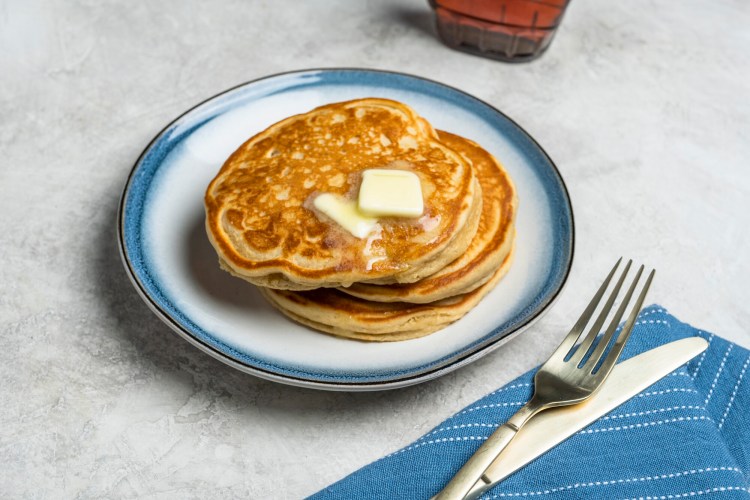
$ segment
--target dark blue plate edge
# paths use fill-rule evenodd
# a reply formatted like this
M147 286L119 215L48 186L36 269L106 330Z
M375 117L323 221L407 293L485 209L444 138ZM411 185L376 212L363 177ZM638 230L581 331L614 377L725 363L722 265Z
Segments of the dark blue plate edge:
M118 205L118 245L121 258L130 280L148 307L179 336L213 357L239 370L262 378L292 385L322 389L351 391L362 390L378 390L411 385L435 378L444 373L460 367L490 352L529 327L541 317L558 297L565 285L571 272L575 249L575 219L568 189L556 165L539 143L514 120L490 104L466 92L436 80L397 71L366 68L344 67L333 67L286 71L269 75L241 83L209 97L188 109L171 121L153 137L138 157L129 174ZM377 375L371 376L371 381L348 381L339 375L335 380L317 379L277 373L240 362L193 335L160 307L147 292L133 268L125 247L125 206L130 188L140 163L159 139L184 117L210 101L246 86L264 81L289 75L331 71L342 72L367 72L411 78L446 88L487 107L514 125L546 160L553 169L554 179L562 190L564 201L569 214L570 236L568 247L562 250L561 255L569 257L561 278L558 282L550 284L555 290L538 303L530 305L527 318L500 337L493 337L501 330L508 327L503 323L480 339L466 346L461 355L449 355L432 362L424 370L408 375L385 379ZM309 373L315 378L320 374Z

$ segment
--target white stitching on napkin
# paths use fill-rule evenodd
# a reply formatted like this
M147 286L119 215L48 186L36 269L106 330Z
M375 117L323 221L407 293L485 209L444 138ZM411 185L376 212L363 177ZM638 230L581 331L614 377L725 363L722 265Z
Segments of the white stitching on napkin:
M734 344L730 344L720 364L720 366L713 380L711 387L707 396L704 403L707 406L711 398L716 385L720 376L723 371L726 361L733 348Z
M668 312L664 309L660 308L656 308L656 309L649 310L642 312L639 316L639 317L646 316L651 314L662 313L667 314Z
M734 388L724 413L718 425L719 429L721 429L726 418L732 406L740 385L743 379L745 373L750 363L750 353L743 365L742 369L737 382Z
M678 417L671 419L660 420L633 424L629 425L608 427L609 428L593 429L587 429L579 432L578 434L589 434L613 431L629 430L630 429L647 427L682 421L691 421L704 420L713 421L709 416L692 416L690 417Z
M459 415L483 409L494 408L492 407L522 406L526 402L508 402L510 403L487 404L478 406L470 407L456 414ZM661 391L638 394L639 397L661 394L675 391L686 392L693 392L697 393L697 391L690 389L675 388ZM501 393L515 388L524 387L528 387L532 385L531 383L520 383L501 388L484 397L487 397ZM690 376L689 374L679 371L675 371L668 376Z
M662 320L643 320L641 321L637 321L633 324L635 325L646 324L663 324L668 326L671 327L671 325L668 321Z
M532 383L519 383L504 387L496 390L484 397L488 397L516 388L525 387L530 387ZM490 408L498 405L492 404L488 405L484 405L472 407L466 409L455 415L458 415L482 409ZM516 405L521 406L526 403L518 403L515 402L511 403L504 403L500 406L507 406Z
M389 457L427 445L443 443L447 442L468 441L485 441L487 438L487 436L465 436L463 437L451 437L441 438L424 442L414 444L408 447L397 451L386 456L385 458Z
M658 496L649 496L633 497L625 500L667 500L691 496L702 495L722 491L743 491L747 492L750 491L747 487L727 486L725 487L719 487L698 491L694 491L678 494L673 494Z
M428 433L421 437L420 440L443 431L463 429L464 428L479 427L483 427L496 428L502 424L496 423L489 424L481 423L468 423L466 424L456 425L443 427L439 428Z
M490 396L504 392L511 389L522 387L527 387L531 386L531 383L518 383L520 384L515 384L505 387L498 389L487 395L488 396Z
M527 403L525 402L515 402L499 403L487 404L474 407L468 408L456 414L455 416L479 410L498 407L518 406L522 406Z
M681 410L705 410L704 406L684 405L679 406L675 406L671 407L652 410L643 411L631 413L627 413L618 415L614 415L602 417L600 420L616 419L620 418L624 418L647 415L657 413L663 413L668 411Z
M632 417L641 416L658 413L663 413L668 411L681 410L705 410L704 406L683 405L679 406L676 406L638 412L621 414L617 415L603 416L600 420L605 420ZM489 424L476 422L478 423L470 423L455 425L441 427L430 432L421 437L420 440L424 439L428 437L445 431L456 430L475 427L486 428L496 428L502 423L495 423Z
M703 352L699 360L695 370L692 376L694 380L695 379L708 352L710 350L711 344L714 338L714 333L710 333L708 339L708 346ZM707 333L700 330L697 331L700 333Z
M577 483L570 485L543 490L515 493L498 493L491 498L521 496L531 496L551 494L556 492L587 487L604 486L616 484L651 481L705 473L708 472L716 472L725 471L743 473L740 469L733 467L708 467L706 468L689 470L655 476L650 476L610 480L598 481L583 483Z
M646 397L656 395L662 395L667 393L676 392L694 393L698 394L698 391L694 389L684 388L672 388L658 391L644 392L637 395L634 397Z

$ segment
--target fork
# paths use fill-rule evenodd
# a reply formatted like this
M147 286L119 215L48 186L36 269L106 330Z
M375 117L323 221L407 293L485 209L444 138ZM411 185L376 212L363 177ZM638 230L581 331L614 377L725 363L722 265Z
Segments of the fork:
M499 465L498 456L508 445L522 426L537 413L550 408L578 404L592 396L605 380L617 361L631 332L654 275L654 269L650 272L627 320L611 348L607 349L645 268L642 264L620 305L599 342L594 346L603 325L619 293L633 260L629 260L615 286L587 334L583 337L583 332L601 300L622 260L620 257L576 323L560 345L534 376L534 394L523 407L493 433L435 498L440 500L474 499L493 486L492 475L493 469Z

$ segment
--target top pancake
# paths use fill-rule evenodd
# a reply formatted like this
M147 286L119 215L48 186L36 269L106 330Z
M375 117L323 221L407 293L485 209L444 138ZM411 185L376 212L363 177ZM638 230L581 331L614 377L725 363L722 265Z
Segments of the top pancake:
M234 274L259 285L290 289L343 286L362 281L382 283L412 282L437 271L453 260L467 248L475 232L481 209L481 189L468 162L459 154L439 141L436 132L407 105L384 99L369 98L323 106L306 113L285 119L248 140L229 158L208 187L205 197L207 233L224 267ZM385 218L380 221L380 228L365 239L356 238L315 210L311 201L323 192L356 199L362 171L373 168L399 168L411 170L420 178L425 208L423 216L418 218Z
M472 141L440 130L439 137L442 142L467 158L471 163L481 186L483 204L478 228L467 250L455 260L434 274L416 282L406 284L380 285L357 283L340 291L360 298L381 302L395 302L426 303L469 292L487 282L510 252L514 237L514 224L518 200L513 183L499 162L489 153Z

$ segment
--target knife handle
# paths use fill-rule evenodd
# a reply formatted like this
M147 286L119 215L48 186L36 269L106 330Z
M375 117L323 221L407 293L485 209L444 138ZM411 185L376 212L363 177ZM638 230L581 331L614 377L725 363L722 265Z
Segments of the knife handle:
M489 486L491 481L483 477L486 470L499 454L512 440L516 435L519 429L535 414L543 408L535 402L534 398L521 408L505 423L499 427L495 431L470 458L439 494L434 498L438 500L461 500L475 497L487 488L478 489L474 488L475 484ZM467 497L470 491L472 492L472 497Z

